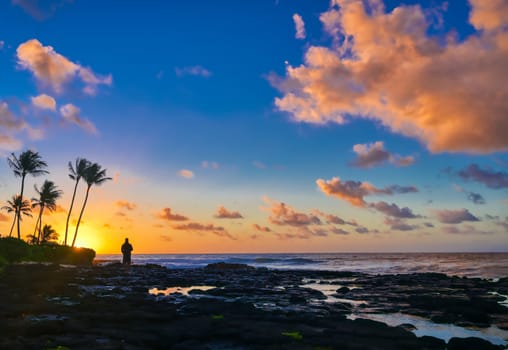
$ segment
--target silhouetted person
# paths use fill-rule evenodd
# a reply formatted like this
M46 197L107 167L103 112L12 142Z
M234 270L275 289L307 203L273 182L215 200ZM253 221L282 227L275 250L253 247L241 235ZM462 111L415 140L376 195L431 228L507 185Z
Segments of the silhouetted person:
M129 242L128 238L126 238L124 243L121 247L121 251L123 255L123 259L122 263L128 265L132 264L131 263L131 253L133 249L132 245Z

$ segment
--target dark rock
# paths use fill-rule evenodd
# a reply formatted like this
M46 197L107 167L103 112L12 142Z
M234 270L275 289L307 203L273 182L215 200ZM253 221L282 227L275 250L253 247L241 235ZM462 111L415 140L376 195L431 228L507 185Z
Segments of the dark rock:
M449 340L447 348L449 350L497 350L504 349L504 346L495 345L485 340L476 337L460 338L454 337Z
M223 262L220 262L216 263L208 264L205 268L205 270L218 270L222 271L227 270L225 271L234 270L245 270L250 271L255 270L255 268L246 264L227 263Z
M419 338L423 346L423 349L430 350L443 350L447 349L446 343L444 340L430 336L423 336Z

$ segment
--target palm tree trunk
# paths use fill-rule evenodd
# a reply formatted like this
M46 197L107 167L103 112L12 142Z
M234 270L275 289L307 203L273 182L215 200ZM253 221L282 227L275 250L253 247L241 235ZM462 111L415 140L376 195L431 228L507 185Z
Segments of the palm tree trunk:
M69 222L71 214L73 208L73 204L74 202L78 184L79 182L79 178L78 178L75 185L73 194L70 206L66 223L65 235L64 240L64 245L67 245L68 230Z
M20 230L20 221L21 213L19 213L19 209L18 207L17 220L17 231L18 239L21 239ZM23 173L22 177L21 186L21 190L20 195L21 201L23 201L24 183L25 178L26 174Z
M80 215L78 219L76 227L75 232L71 246L74 247L77 236L78 231L80 223L85 207L86 206L89 193L91 186L90 184L87 188L85 199L81 210Z
M17 216L17 213L15 213L14 219L11 226L9 236L10 238L12 235L13 229L15 225Z
M33 236L35 237L36 233L38 232L38 228L41 217L41 212L38 216L34 230Z
M40 244L41 233L42 223L42 217L44 209L44 206L41 206L41 208L38 221L39 221L39 225L37 239L37 243Z

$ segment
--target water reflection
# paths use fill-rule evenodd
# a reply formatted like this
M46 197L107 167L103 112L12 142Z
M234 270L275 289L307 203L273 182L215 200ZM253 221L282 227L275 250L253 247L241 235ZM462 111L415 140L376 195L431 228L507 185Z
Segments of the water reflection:
M172 294L179 294L183 295L188 296L190 291L206 291L217 287L213 286L199 286L181 287L177 286L175 287L169 287L164 289L152 288L148 290L149 294L157 296L168 296Z
M371 314L363 313L361 314L352 314L347 317L353 320L359 318L370 319L376 321L382 322L390 326L397 326L403 324L411 324L417 328L413 332L417 337L426 336L431 336L445 340L447 342L453 337L465 338L468 337L476 337L484 339L496 345L508 345L508 331L502 330L495 326L480 329L466 328L450 324L438 324L421 317L401 313L387 314Z

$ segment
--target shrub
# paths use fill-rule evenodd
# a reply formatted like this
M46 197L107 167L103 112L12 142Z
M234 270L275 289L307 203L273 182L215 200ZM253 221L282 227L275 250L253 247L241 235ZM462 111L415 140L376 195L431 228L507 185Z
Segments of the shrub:
M93 249L85 248L74 248L67 246L63 246L55 244L29 245L25 242L15 238L0 238L0 267L2 263L2 259L7 263L23 261L48 262L62 264L81 265L91 265L96 254Z

